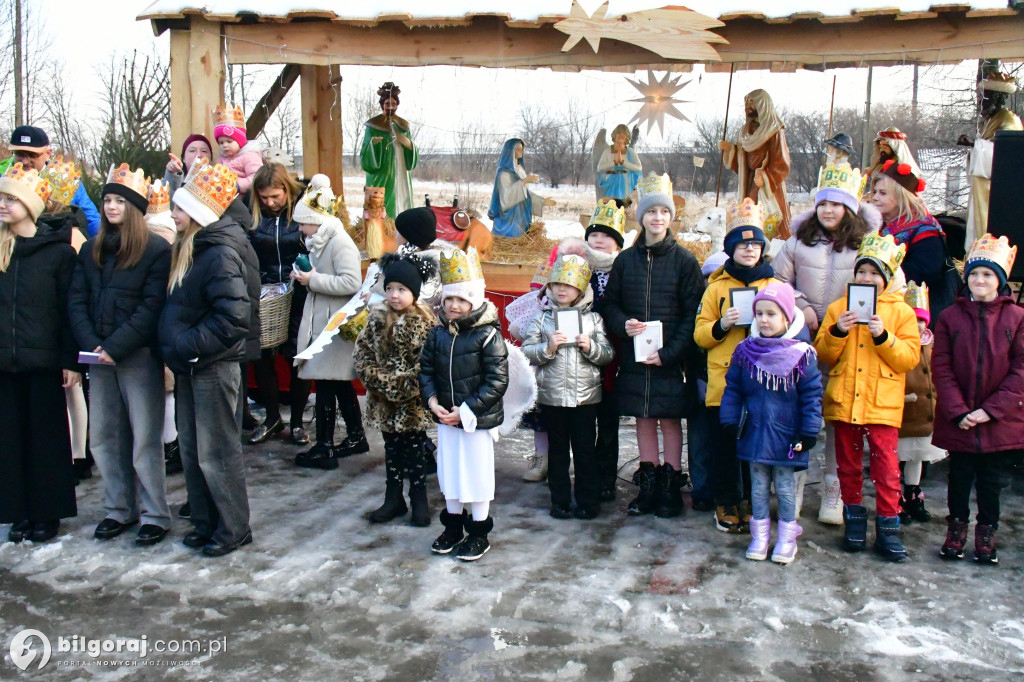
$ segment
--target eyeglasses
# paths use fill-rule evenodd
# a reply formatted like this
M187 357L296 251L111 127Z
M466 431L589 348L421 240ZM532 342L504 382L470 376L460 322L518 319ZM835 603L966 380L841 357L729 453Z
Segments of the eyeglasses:
M759 241L755 240L746 240L748 241L743 241L738 244L737 248L761 250L763 248L763 244Z
M0 193L0 205L12 205L20 201L15 196L3 193Z
M15 150L13 153L13 157L34 160L41 156L41 152L32 152L24 150Z

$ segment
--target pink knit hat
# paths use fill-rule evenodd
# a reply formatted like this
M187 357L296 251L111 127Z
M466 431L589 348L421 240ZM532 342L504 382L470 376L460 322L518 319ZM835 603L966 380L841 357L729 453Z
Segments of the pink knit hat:
M229 137L238 143L240 147L244 147L247 143L246 129L227 125L216 125L214 132L214 139L217 140L222 137Z
M763 289L754 297L753 304L756 308L756 302L763 300L767 300L776 303L787 318L790 324L793 322L795 314L795 293L793 289L789 284L781 282L772 282Z

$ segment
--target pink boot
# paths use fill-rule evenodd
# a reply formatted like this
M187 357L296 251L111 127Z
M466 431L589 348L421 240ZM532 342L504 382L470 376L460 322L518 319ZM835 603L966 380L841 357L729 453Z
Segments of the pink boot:
M752 518L749 523L749 529L752 539L746 551L746 558L757 561L762 561L767 558L768 550L768 546L770 542L770 533L771 519L769 518L759 520Z
M802 534L802 529L796 521L787 522L778 521L778 538L771 557L772 561L781 564L788 564L792 562L796 555L797 551L797 537Z

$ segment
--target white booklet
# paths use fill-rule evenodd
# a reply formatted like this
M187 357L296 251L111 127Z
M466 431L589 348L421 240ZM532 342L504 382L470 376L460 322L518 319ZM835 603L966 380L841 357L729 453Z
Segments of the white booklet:
M662 324L660 321L650 321L645 323L646 327L645 330L633 338L634 344L635 360L638 362L646 361L649 356L663 347Z
M100 353L80 351L78 357L78 362L81 364L108 364L101 361L100 358Z
M555 313L556 327L557 331L564 333L568 339L568 343L575 343L575 338L582 333L582 325L581 314L579 309L574 308L566 310L557 310Z

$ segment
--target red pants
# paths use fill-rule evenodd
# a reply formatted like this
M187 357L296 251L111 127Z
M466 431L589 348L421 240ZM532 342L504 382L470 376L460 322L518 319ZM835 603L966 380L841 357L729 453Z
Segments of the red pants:
M844 504L862 504L863 492L863 442L866 435L870 451L870 477L876 488L876 512L878 516L893 517L899 515L900 481L899 462L897 453L898 429L892 426L875 424L855 425L834 420L836 454L841 493Z

